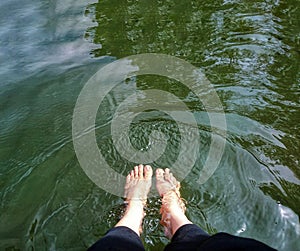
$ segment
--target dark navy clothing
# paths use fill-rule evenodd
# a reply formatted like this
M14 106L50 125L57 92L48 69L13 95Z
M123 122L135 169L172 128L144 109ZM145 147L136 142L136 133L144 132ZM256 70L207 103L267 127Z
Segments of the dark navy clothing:
M260 242L253 239L234 236L226 233L219 233L211 236L194 224L187 224L178 229L172 238L170 243L165 247L164 251L251 251L274 251L274 249ZM126 227L121 226L110 229L107 234L87 250L90 251L143 251L145 250L139 236L132 230Z

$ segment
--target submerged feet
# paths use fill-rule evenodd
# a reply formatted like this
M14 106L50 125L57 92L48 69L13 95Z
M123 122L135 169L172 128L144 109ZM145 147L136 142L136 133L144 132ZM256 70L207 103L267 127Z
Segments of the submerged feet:
M146 202L148 194L150 190L152 181L152 176L153 172L151 166L146 165L135 166L126 178L125 190L124 194L128 205L127 206L125 214L121 220L115 226L124 226L128 227L140 235L142 227L142 222L144 215L144 206ZM162 205L160 211L162 215L162 218L160 222L164 227L165 233L168 238L171 238L177 230L177 229L186 224L192 224L185 215L185 206L180 196L180 184L167 167L165 170L161 169L156 169L156 186L159 194L162 198Z

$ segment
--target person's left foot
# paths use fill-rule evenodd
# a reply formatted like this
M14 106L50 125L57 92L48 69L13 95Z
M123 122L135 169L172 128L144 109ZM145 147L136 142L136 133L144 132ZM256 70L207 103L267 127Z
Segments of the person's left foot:
M147 196L150 190L152 182L152 176L153 172L151 166L147 165L143 166L145 165L140 164L139 166L135 166L134 168L126 178L125 191L124 197L125 197L127 202L129 203L133 201L140 201L144 203L146 202Z

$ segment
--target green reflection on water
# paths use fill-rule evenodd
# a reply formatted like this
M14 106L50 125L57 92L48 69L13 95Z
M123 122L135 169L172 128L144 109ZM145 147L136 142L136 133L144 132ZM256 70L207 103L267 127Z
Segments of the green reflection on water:
M299 215L299 161L297 151L299 151L299 137L297 133L299 122L299 20L296 16L300 13L291 7L296 1L266 2L262 1L250 2L243 1L238 3L217 1L212 2L194 1L102 1L88 7L86 11L91 11L96 18L97 26L87 30L86 37L95 43L100 44L101 48L93 50L94 56L111 55L120 58L133 54L152 52L170 54L186 60L204 69L209 79L213 82L223 103L226 112L244 116L228 122L247 132L245 136L240 136L235 128L229 132L232 152L228 151L220 168L226 169L241 167L240 174L242 178L234 177L234 173L229 179L236 190L241 190L237 200L245 201L244 197L255 197L246 202L247 206L239 213L245 214L244 210L256 207L263 215L268 199L262 199L257 189L278 202L290 208ZM148 81L137 79L137 88L141 89L149 87L161 89L175 90L177 96L181 96L193 111L197 111L200 103L193 103L194 99L186 94L183 87L169 83L165 83L149 76ZM204 214L206 200L203 207L196 205L202 200L193 198L199 191L199 187L195 191L187 185L186 197L192 202L191 214L197 214L193 220L205 226L207 230L212 232L220 230L213 227L215 219L208 220ZM275 137L279 138L282 144L272 144L255 135L260 127L273 128ZM207 193L216 197L226 197L222 200L224 204L231 203L225 188L220 186L219 190L214 187ZM236 216L225 207L221 208L221 214L216 216L235 218L227 224L236 225L241 215ZM260 227L256 218L252 224L250 219L258 216L252 216L241 221L241 225L248 224L258 232ZM273 178L249 177L244 169L250 169L252 173L266 172ZM246 117L259 123L251 127L248 121L242 122ZM192 182L198 171L195 171L186 182ZM236 157L242 149L244 158ZM194 170L201 168L200 159ZM272 228L269 221L263 228ZM211 203L213 208L219 206L217 202ZM277 220L272 220L273 224L278 225ZM288 12L290 19L285 19ZM298 36L291 35L295 31ZM199 196L205 192L205 187ZM196 213L197 209L203 213ZM232 192L236 195L240 192Z
M291 8L296 1L266 2L262 1L250 2L244 1L240 3L216 1L212 3L201 1L102 1L88 7L86 11L94 13L98 25L89 29L86 34L94 43L101 44L101 48L93 51L94 56L111 55L120 58L133 54L151 52L168 54L178 56L203 68L211 81L215 84L226 111L236 113L248 117L286 133L281 135L281 141L289 150L291 156L286 157L285 149L268 146L264 146L263 153L265 158L277 159L283 165L287 166L292 170L296 177L300 176L297 153L299 149L299 140L295 144L293 138L299 139L297 132L300 117L299 112L299 22L297 16L300 10ZM163 84L152 79L150 86L161 88L172 88L172 84ZM241 140L240 145L250 148L248 140ZM299 214L298 206L291 207ZM261 142L256 141L257 147L261 146ZM296 191L291 188L291 195ZM144 88L138 83L139 88ZM289 17L287 21L286 12Z
M111 55L120 58L130 55L149 52L170 54L184 59L205 70L207 76L215 86L222 101L226 112L243 116L227 122L247 132L241 137L236 128L229 132L229 140L232 145L227 148L233 148L232 153L226 153L220 169L233 168L230 172L240 173L235 169L241 166L240 174L242 178L235 177L234 173L229 179L234 187L233 194L239 194L235 190L240 190L241 195L237 200L245 201L244 196L249 199L244 210L255 207L262 215L267 205L267 198L262 199L257 189L263 192L265 196L270 196L274 202L278 202L290 208L299 215L299 153L299 136L297 132L299 128L299 27L298 10L293 10L294 1L267 2L263 1L248 2L196 1L103 1L88 7L87 12L93 12L97 26L87 30L86 37L102 47L93 51L94 56ZM229 188L220 186L219 190L214 187L210 189L198 188L194 191L191 186L187 186L186 195L191 202L191 215L196 214L193 220L206 227L209 232L221 231L213 227L215 219L208 220L203 212L210 203L199 199L206 193L211 194L207 200L213 201L212 197L226 197L221 201L225 204L230 203ZM202 110L192 97L188 97L183 87L148 77L148 81L136 79L138 89L148 88L167 89L174 92L184 100L194 112ZM280 144L273 144L255 135L263 127L275 130L269 133L281 140ZM234 218L229 224L236 225L242 215L231 213L225 206L220 208L220 214L216 216ZM260 231L257 216L252 215L241 223L257 229L256 233ZM244 169L251 169L250 173L266 172L273 178L250 177ZM270 218L271 224L265 223L263 228L267 229L279 222ZM196 170L186 182L191 182L197 174ZM246 117L258 122L252 127ZM194 170L201 169L201 157ZM236 157L242 149L244 158ZM219 204L211 202L212 206L218 208ZM194 200L194 196L199 193L200 198ZM240 214L249 214L241 209ZM251 224L249 218L256 218ZM150 241L149 246L157 244ZM204 145L210 142L204 139Z

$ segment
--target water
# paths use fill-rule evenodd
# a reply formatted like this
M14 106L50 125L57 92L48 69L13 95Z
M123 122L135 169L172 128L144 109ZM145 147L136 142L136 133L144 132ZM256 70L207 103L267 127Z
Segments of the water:
M103 1L98 2L72 1L21 1L10 0L0 2L0 115L0 177L0 250L84 250L116 223L122 212L122 199L103 191L91 182L80 167L72 143L72 115L76 100L84 84L99 68L122 57L140 53L153 52L173 55L185 60L202 69L217 91L225 110L228 127L226 148L221 164L211 178L202 186L197 183L210 144L210 127L203 105L183 86L168 79L152 76L133 78L127 83L121 83L109 95L98 112L96 132L98 144L108 163L123 175L130 170L132 163L122 159L113 146L110 134L110 125L112 113L125 98L137 90L156 88L171 92L185 102L196 119L201 137L201 152L194 167L182 184L184 197L188 202L188 215L191 220L210 233L225 231L236 235L256 238L280 250L299 250L300 240L299 208L300 204L299 139L299 117L300 8L298 0L266 1ZM164 132L170 140L167 152L152 166L171 165L176 159L181 138L175 122L165 114L152 111L136 118L131 128L132 144L140 150L149 144L148 137L153 127ZM167 242L158 223L159 200L155 197L149 200L143 237L147 250L160 250ZM184 145L187 160L190 156L189 145Z

